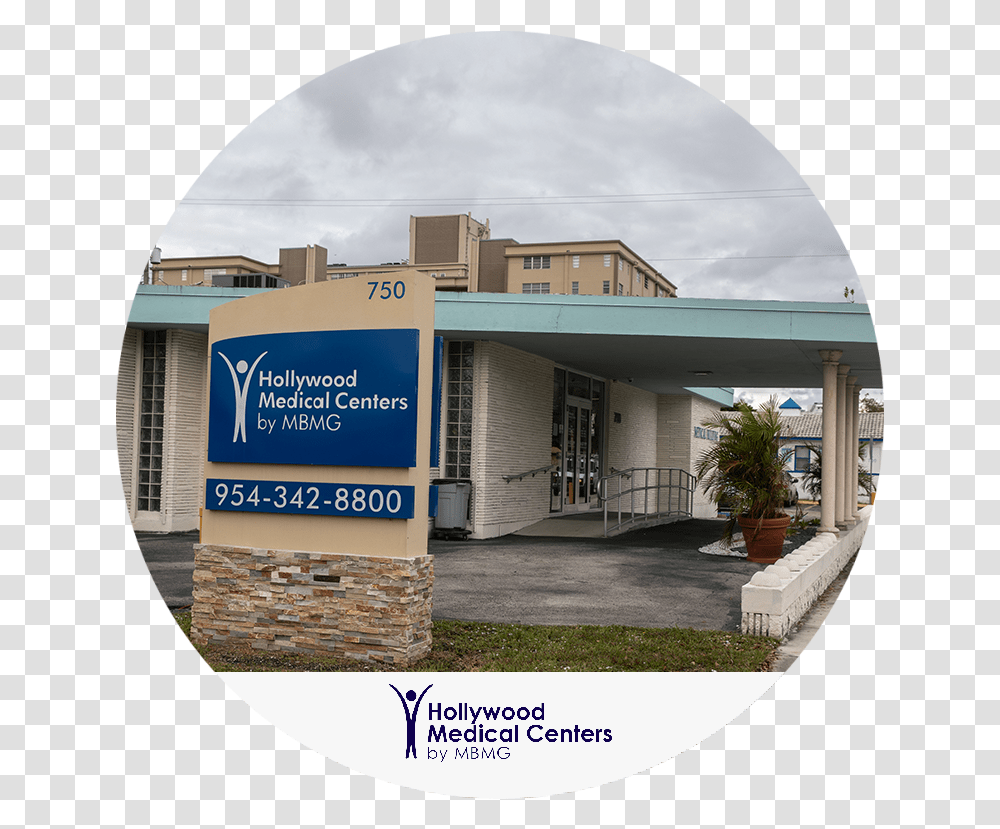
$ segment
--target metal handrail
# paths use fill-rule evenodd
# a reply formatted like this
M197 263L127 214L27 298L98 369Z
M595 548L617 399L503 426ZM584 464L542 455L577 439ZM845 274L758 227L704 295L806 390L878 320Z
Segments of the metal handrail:
M693 502L697 479L694 475L680 468L645 467L617 471L599 479L597 492L604 509L604 535L632 526L643 526L673 518L693 518ZM609 505L612 500L617 500L616 519L609 527ZM628 518L622 519L622 500L626 495L629 500ZM608 495L609 483L618 480L614 493ZM640 512L636 511L636 493L640 494ZM627 489L622 489L624 481L631 481ZM654 500L651 505L651 492Z
M533 477L537 474L551 471L560 467L558 464L551 464L551 465L528 471L517 475L507 476L502 476L507 483L522 479L529 476Z

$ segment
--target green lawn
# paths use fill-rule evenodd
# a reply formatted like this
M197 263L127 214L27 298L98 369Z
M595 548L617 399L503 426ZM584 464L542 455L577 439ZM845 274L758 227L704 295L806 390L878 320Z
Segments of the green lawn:
M245 646L223 645L195 646L214 671L410 671L419 672L498 671L548 672L575 671L767 671L778 643L772 639L731 632L668 628L637 628L621 626L541 626L452 621L434 621L432 654L408 669L330 657L256 650ZM186 635L190 632L190 611L175 616Z

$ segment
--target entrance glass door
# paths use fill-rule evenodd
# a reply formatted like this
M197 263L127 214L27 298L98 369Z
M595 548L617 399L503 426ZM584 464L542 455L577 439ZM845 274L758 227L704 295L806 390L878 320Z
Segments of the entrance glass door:
M564 464L565 418L565 371L557 368L554 374L553 405L552 418L552 440L550 502L550 512L560 512L562 508L562 503L565 486Z
M555 512L580 510L597 503L597 484L602 473L604 401L604 382L587 376L556 368L555 372L552 419L552 461L550 511Z
M577 486L576 481L577 451L578 423L578 408L573 406L567 406L567 414L565 468L564 476L566 481L565 505L572 505L576 503Z
M566 490L565 506L588 504L590 500L591 486L590 440L591 436L591 410L585 407L569 404L567 408L566 445L566 466L565 470Z

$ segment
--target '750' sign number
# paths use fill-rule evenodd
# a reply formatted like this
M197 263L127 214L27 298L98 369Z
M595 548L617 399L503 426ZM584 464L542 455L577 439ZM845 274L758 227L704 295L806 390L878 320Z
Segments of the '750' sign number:
M393 282L387 281L381 282L381 289L379 282L367 282L371 289L368 299L372 300L376 298L376 292L378 292L378 298L384 300L393 299L402 299L405 295L406 286L404 282L400 281Z

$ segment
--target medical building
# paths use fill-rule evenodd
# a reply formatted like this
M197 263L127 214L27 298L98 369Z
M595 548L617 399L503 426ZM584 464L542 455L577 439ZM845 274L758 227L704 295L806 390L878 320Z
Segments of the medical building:
M323 246L281 249L276 265L241 256L166 257L150 264L137 291L124 335L117 394L117 436L124 491L135 530L167 532L197 528L204 497L209 311L249 295L322 281L415 271L435 281L435 334L444 339L440 410L440 456L430 478L471 482L466 531L475 539L511 533L549 517L599 509L612 497L625 513L652 521L715 516L715 508L692 481L697 458L718 437L701 426L706 417L733 403L733 387L824 387L824 429L835 429L843 440L857 440L856 424L835 417L837 396L854 412L861 389L882 388L878 351L867 305L679 298L674 284L620 240L529 243L491 236L489 223L462 215L411 217L407 256L388 255L384 263L363 265L329 264Z

